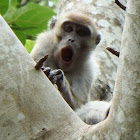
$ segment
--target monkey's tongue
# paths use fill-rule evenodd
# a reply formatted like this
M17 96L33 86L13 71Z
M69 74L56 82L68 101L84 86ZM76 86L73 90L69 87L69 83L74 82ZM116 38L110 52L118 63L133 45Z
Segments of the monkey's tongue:
M62 57L63 61L69 63L67 62L71 62L73 56L73 52L71 48L67 47L66 47L62 49L61 52Z

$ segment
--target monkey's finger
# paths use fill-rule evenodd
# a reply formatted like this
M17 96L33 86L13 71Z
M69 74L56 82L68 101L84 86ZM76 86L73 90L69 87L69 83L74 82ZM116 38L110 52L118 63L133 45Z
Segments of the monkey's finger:
M48 75L50 76L48 76L49 80L53 83L51 84L56 84L57 78L57 77L53 75L53 76Z
M61 69L58 69L51 71L52 74L57 76L58 75L63 75L63 71Z
M46 67L46 68L43 67L41 68L42 70L48 78L52 83L53 84L55 84L57 80L57 77L51 73L52 69L50 67Z
M59 80L63 80L63 75L58 75L57 78Z
M57 69L59 70L56 70L56 75L63 75L63 71L61 69Z
M48 77L50 73L52 70L50 67L46 67L46 68L43 67L41 68L43 72L44 72L47 77Z
M53 84L56 84L58 77L57 78L58 71L56 70L52 70L52 72L51 70L48 76L48 77Z

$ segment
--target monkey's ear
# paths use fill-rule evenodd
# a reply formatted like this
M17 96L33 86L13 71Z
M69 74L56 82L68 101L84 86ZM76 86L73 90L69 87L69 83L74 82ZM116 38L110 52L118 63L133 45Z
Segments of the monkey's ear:
M52 30L54 28L57 21L57 20L56 16L54 16L49 20L48 25L48 29Z
M99 44L99 43L101 39L101 35L99 33L96 38L96 45Z

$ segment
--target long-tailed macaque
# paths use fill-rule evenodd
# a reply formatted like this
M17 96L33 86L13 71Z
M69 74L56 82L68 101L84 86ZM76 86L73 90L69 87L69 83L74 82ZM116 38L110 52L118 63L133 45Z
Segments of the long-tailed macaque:
M52 25L51 29L49 31L45 31L38 35L35 45L31 53L31 55L36 62L48 53L48 57L44 64L42 69L52 83L57 85L58 89L65 100L74 111L75 109L77 113L82 119L82 120L89 124L94 124L101 121L107 117L99 117L103 114L109 110L109 105L97 113L98 121L95 120L96 116L96 110L100 110L100 104L103 107L104 102L98 103L97 107L95 103L89 103L90 99L90 93L92 88L94 75L93 74L94 70L92 65L94 64L90 58L92 53L100 41L100 36L96 30L95 26L91 18L85 14L70 12L59 16ZM88 115L90 119L86 118L82 115L84 111L88 110L87 108L92 108L91 105L94 105L93 111L91 116L94 116L93 119ZM82 109L87 102L85 109L76 110L82 107ZM105 106L107 106L108 103L105 103ZM102 101L95 101L98 102Z

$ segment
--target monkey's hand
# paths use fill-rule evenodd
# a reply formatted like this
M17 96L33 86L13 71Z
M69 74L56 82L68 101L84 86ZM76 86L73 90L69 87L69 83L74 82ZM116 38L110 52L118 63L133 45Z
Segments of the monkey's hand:
M43 67L41 68L42 70L52 83L52 84L56 84L57 86L62 83L63 83L63 74L62 70L59 69L53 70L49 67L44 67L46 68Z
M41 68L42 70L52 83L52 84L56 84L58 88L58 89L65 100L69 105L72 109L74 109L74 105L73 105L71 93L70 86L67 80L64 75L63 71L61 69L57 69L53 70L51 68L47 67L45 68L43 67Z

